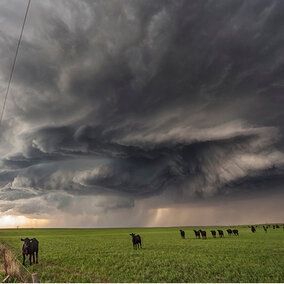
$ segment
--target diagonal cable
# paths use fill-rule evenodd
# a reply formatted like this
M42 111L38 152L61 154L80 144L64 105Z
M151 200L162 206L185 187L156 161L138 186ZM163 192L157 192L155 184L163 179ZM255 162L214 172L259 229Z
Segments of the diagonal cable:
M28 0L28 3L26 11L24 18L20 35L17 46L16 51L13 62L12 67L9 78L8 84L5 95L4 100L4 101L1 113L0 122L0 126L1 126L4 113L5 108L8 95L10 87L10 86L12 79L16 61L20 45L23 33L24 27L26 22L28 11L30 6L31 0Z

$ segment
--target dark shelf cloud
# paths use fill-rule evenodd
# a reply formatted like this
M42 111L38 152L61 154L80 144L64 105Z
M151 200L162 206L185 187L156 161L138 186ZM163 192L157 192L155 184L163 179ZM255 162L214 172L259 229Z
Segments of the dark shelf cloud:
M206 222L205 213L217 217L209 220L212 224L239 222L245 220L235 206L228 218L220 217L234 201L248 214L250 199L256 204L267 204L267 210L251 212L251 222L258 220L255 212L268 220L283 220L283 210L279 212L278 201L283 195L284 163L283 144L284 38L283 1L272 0L164 1L59 1L32 1L0 133L0 214L12 214L54 220L55 216L62 216L61 226L81 226L175 225L173 219L168 217L157 221L158 210L167 217L166 208L178 216L183 207L186 216L199 205L203 212L199 222ZM0 88L3 98L25 8L24 1L9 1L0 2ZM196 222L196 210L188 221L189 225ZM210 212L212 205L215 213Z

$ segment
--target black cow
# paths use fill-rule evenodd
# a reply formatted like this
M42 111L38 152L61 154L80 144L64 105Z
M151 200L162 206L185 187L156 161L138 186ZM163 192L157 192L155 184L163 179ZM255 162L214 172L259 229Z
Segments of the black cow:
M279 227L279 225L276 225L277 230Z
M207 238L206 235L206 231L199 230L200 233L202 237L202 239L206 239Z
M182 239L185 239L185 232L182 230L180 230L180 234Z
M211 230L211 235L212 233L213 238L216 238L216 231L215 230Z
M129 234L132 236L132 241L134 250L135 248L136 250L138 246L138 249L140 244L140 248L142 248L141 239L140 235L136 235L133 233Z
M264 225L263 228L266 233L267 231L267 229Z
M38 263L38 245L39 243L37 239L35 238L30 239L28 238L22 239L21 237L21 241L25 242L24 243L22 249L23 261L23 265L25 265L25 256L28 255L29 255L30 266L31 264L32 266L31 258L33 255L33 263L35 263L35 253L36 255L36 263Z
M226 230L229 236L231 236L232 232L232 230L230 229L228 229Z
M273 225L273 229L275 229L275 225Z
M217 230L219 234L220 239L221 238L225 236L224 235L223 230Z
M251 229L251 231L254 233L256 230L254 226L252 224Z
M238 231L239 230L236 229L232 230L232 231L235 236L236 236L240 235L238 233Z
M194 230L196 238L199 238L200 240L200 231Z

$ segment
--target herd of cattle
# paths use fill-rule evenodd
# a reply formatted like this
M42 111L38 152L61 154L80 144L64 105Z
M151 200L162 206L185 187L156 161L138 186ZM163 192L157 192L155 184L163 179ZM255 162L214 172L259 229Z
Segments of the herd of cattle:
M133 248L136 249L140 247L141 248L142 248L141 239L140 235L136 235L133 233L129 235L133 236L132 237L132 240ZM206 239L207 237L207 232L200 229L201 230L193 230L196 238L201 239L199 238ZM222 238L224 237L224 231L222 230L212 230L210 231L214 239L215 238L216 238L218 232L219 237ZM238 236L239 234L238 229L226 229L227 233L229 236L233 235ZM273 229L277 229L281 227L278 225L268 225L264 226L263 224L263 228L266 233L268 229L268 228L273 227ZM248 226L254 234L256 231L257 225L255 226L251 225L253 226ZM182 239L185 239L185 231L181 230L178 231L180 231L180 235ZM284 226L283 224L283 228L284 230Z
M206 239L207 237L207 232L200 229L201 230L193 230L195 234L195 237L201 239L199 238ZM210 231L214 239L215 238L216 238L218 231L218 234L220 238L224 237L224 231L222 230L216 230L212 230ZM229 236L233 235L238 236L239 234L237 229L228 229L226 230ZM180 230L180 234L183 239L185 238L185 232L182 230Z
M25 256L29 254L29 261L31 266L32 264L31 258L33 257L33 263L35 263L35 255L36 257L36 263L38 263L38 245L39 243L37 239L33 238L33 239L26 238L20 240L24 242L22 249L23 261L23 265L25 265ZM141 236L133 233L131 233L133 248L135 249L140 248L142 248ZM196 238L201 239L199 238L206 239L207 235L206 231L199 229L201 230L193 230ZM222 238L224 237L224 231L219 229L220 230L212 230L210 231L214 239L215 238L216 238L218 232L219 237ZM238 237L239 233L237 229L226 229L227 233L230 237L232 234ZM281 227L278 225L263 225L263 228L265 232L272 226L273 229L278 229ZM250 225L252 226L248 226L254 234L256 232L257 224L256 226ZM180 234L182 239L185 239L185 232L182 230L180 230ZM283 228L284 230L284 226L283 224Z
M257 225L255 226L251 225L253 226L248 226L254 234L255 231L256 233L256 227L258 227ZM269 228L272 226L270 225L263 225L263 228L266 233L267 233L268 228ZM273 230L274 229L278 229L281 227L278 225L272 225ZM284 226L283 224L283 228L284 230Z

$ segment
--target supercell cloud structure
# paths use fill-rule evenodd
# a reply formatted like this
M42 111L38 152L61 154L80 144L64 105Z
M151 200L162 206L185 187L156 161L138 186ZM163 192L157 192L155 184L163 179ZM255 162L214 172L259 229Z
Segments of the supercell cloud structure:
M283 219L283 211L279 210L279 199L283 198L284 170L283 116L284 66L284 36L283 1L254 0L182 1L67 1L32 1L18 57L0 133L0 214L23 215L38 218L60 219L60 226L173 225L176 220L151 222L157 215L157 210L172 210L173 214L181 215L181 209L188 210L197 206L206 213L213 205L215 212L226 210L236 201L235 210L254 217L256 208L267 207L264 211L258 212L261 217ZM9 0L0 2L0 89L3 99L26 5L24 1ZM233 211L227 219L221 218L222 222L241 222L245 216L238 219ZM203 216L194 215L195 221L200 217L205 224L207 214ZM188 217L188 225L195 223ZM218 225L218 220L208 219Z

